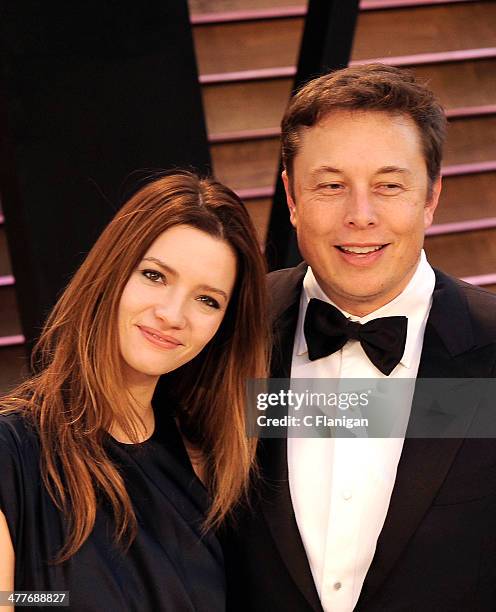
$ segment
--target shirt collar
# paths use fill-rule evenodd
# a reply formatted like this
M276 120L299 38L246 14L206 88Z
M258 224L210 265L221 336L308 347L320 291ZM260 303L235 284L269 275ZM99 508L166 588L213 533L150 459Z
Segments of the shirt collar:
M408 316L408 328L405 349L400 363L409 369L412 360L417 338L429 313L432 302L432 295L435 284L435 274L426 257L424 250L422 250L416 270L412 278L402 292L390 302L363 317L359 317L352 315L338 307L333 301L328 298L318 283L309 265L303 281L303 288L300 300L300 312L295 339L298 356L307 353L307 347L304 332L304 321L307 307L311 298L316 298L333 305L348 318L363 324L373 319L391 316Z

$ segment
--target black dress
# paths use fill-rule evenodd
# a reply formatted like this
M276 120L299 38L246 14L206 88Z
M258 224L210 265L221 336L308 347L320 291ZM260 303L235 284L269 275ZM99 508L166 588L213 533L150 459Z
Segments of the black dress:
M138 522L138 535L126 553L113 543L113 519L110 510L102 503L98 510L95 526L88 540L69 561L61 565L50 563L64 542L63 521L41 481L39 463L40 457L38 436L19 414L0 415L0 508L6 516L16 555L15 572L15 590L31 590L69 591L70 610L76 612L113 612L130 611L151 612L222 611L225 607L225 584L222 551L214 534L201 535L201 525L208 503L206 490L194 474L173 417L156 413L155 433L147 441L134 445L120 443L108 436L108 452L123 476Z

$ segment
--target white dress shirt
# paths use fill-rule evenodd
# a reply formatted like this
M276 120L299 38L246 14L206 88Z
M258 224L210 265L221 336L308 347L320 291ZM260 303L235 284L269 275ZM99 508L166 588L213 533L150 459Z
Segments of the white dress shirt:
M323 609L327 612L351 612L356 605L387 513L403 446L403 438L295 438L288 438L288 463L290 492L297 522ZM405 350L401 361L388 377L381 373L369 360L358 341L350 339L340 351L313 362L309 361L303 327L307 305L312 297L333 304L318 284L310 267L304 278L293 353L291 373L292 378L416 378L420 360L426 323L430 310L435 282L435 276L423 250L417 268L405 290L392 301L364 317L359 318L342 311L345 316L362 324L379 317L408 316L408 327Z

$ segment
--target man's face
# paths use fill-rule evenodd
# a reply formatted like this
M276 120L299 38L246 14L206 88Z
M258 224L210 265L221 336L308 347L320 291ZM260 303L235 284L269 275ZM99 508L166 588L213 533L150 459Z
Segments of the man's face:
M433 185L432 194L428 199L428 176L417 127L410 117L372 111L337 111L327 116L316 125L302 132L300 149L293 162L292 191L287 174L283 173L292 225L296 228L300 252L311 267L322 289L338 306L355 315L363 316L394 299L405 288L415 271L423 243L425 229L430 226L440 193L440 180Z

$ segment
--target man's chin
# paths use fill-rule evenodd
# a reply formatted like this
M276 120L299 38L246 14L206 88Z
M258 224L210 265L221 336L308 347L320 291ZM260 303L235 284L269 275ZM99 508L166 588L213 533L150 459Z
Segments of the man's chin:
M368 283L363 280L354 282L350 282L345 285L331 287L325 292L328 296L339 308L357 316L364 316L395 298L394 291L388 291L377 281Z

